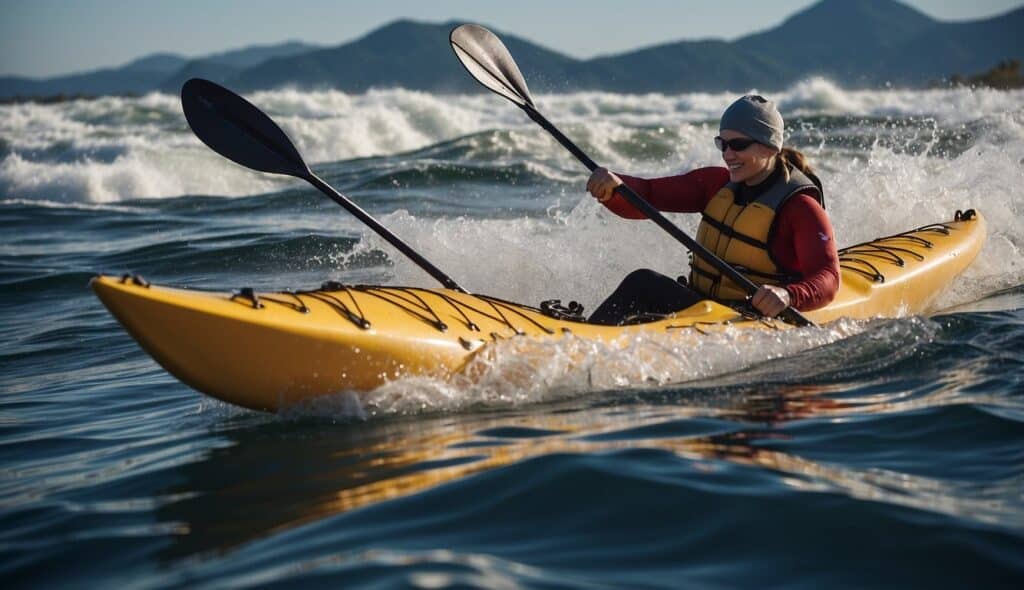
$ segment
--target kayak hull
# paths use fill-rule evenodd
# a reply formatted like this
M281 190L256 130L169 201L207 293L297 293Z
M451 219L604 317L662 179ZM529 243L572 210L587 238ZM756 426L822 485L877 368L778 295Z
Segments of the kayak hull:
M134 277L96 276L90 283L97 296L146 352L178 379L206 395L243 407L272 412L312 398L343 392L367 392L399 377L418 376L446 379L460 372L469 360L490 342L510 338L561 338L568 334L614 345L637 336L671 333L683 330L712 331L726 328L779 329L790 327L779 321L751 318L717 302L705 301L660 320L622 327L602 326L552 318L537 309L486 296L471 295L447 289L334 285L318 290L275 293L215 293L150 285ZM811 320L821 324L841 318L892 317L925 312L951 281L975 259L985 240L985 220L978 214L841 250L841 288L835 300L826 308L804 313Z

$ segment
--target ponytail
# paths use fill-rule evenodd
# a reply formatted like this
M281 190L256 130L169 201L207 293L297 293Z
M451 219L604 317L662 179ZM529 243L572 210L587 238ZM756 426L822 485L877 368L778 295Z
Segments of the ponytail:
M806 175L810 176L814 174L813 168L810 165L805 155L796 149L789 147L783 147L780 152L779 156L780 160L786 169L785 173L788 179L789 173L789 169L794 168L798 169Z
M802 152L790 147L783 147L780 151L778 158L779 164L782 168L786 181L790 180L790 170L794 168L806 175L818 188L823 195L824 191L820 180L809 163L806 156Z

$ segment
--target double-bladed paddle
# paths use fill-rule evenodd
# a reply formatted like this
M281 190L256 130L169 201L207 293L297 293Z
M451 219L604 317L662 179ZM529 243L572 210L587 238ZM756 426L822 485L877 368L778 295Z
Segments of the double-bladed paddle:
M272 119L252 104L224 87L203 79L193 78L184 83L181 92L182 107L189 126L202 142L219 154L243 166L268 173L288 175L305 180L343 207L418 265L446 288L467 292L453 280L420 255L361 208L310 171L300 154L288 137Z
M591 171L597 168L597 164L551 123L536 109L524 79L516 63L500 39L486 28L475 24L465 24L457 27L450 32L450 43L458 59L470 74L485 87L517 105L534 121L539 124ZM690 250L694 254L702 258L753 296L759 287L731 266L701 245L665 217L632 189L623 184L614 189L635 207ZM779 315L785 320L799 326L811 326L816 325L794 308L789 307Z

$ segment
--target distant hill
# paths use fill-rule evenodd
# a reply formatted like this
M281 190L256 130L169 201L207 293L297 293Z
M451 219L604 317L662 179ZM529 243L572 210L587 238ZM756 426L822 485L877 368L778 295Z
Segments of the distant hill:
M9 76L0 78L0 98L23 97L40 97L64 94L69 95L96 95L142 93L150 91L171 73L185 64L188 60L181 56L166 53L150 55L116 68L108 68L82 73L43 79Z
M119 68L126 71L141 71L162 72L169 74L178 69L189 60L186 58L176 54L164 53L150 55L133 61Z
M886 0L823 0L786 20L776 28L747 36L736 41L735 45L750 53L764 56L778 67L776 77L786 82L813 75L821 75L841 82L846 85L871 86L890 81L908 85L907 79L902 75L895 79L886 59L906 40L945 27L942 23L902 3Z
M797 73L774 61L771 57L748 51L736 44L718 40L706 40L671 43L614 56L593 59L584 65L585 76L579 78L579 86L590 89L614 89L624 92L680 92L697 90L710 91L756 87L763 88L776 85L781 72L785 72L787 80Z
M912 84L923 85L928 81L947 77L956 72L975 72L987 70L1006 60L1024 58L1024 7L1006 14L988 19L963 23L947 23L906 40L887 55L887 67L896 75Z
M197 60L191 60L179 55L163 53L146 56L119 67L43 79L9 76L0 78L0 98L53 96L61 94L74 95L140 94L164 88L180 89L180 83L174 84L169 81L187 80L187 70L211 75L214 71L228 73L221 78L225 80L243 70L275 57L293 55L318 49L317 46L295 42L288 42L279 45L255 46L213 55Z
M269 60L310 53L319 50L319 46L293 41L281 44L257 46L212 55L189 61L180 66L160 82L158 90L171 93L177 93L184 82L193 77L199 77L226 84L241 74L245 69L255 67Z
M518 62L531 88L537 91L605 90L621 92L663 92L780 89L808 76L823 75L848 88L877 87L887 84L905 87L922 87L960 72L981 72L1005 61L1024 57L1024 7L990 19L961 22L940 22L896 0L822 0L772 28L731 41L717 40L681 41L581 61L495 29ZM437 92L469 92L482 91L454 59L448 44L448 32L459 23L432 24L403 20L388 24L356 40L335 47L321 48L295 42L272 46L253 47L188 61L173 55L149 56L122 67L46 80L0 77L0 98L17 95L138 93L158 89L175 93L189 76L205 77L243 91L281 87L334 88L357 93L375 87L399 87Z
M680 41L589 60L577 60L496 30L520 65L532 89L556 92L583 89L629 92L663 92L739 90L754 87L771 90L784 87L812 75L824 75L847 87L876 87L889 83L917 88L958 71L978 71L1010 58L1024 57L1024 8L991 19L958 23L941 22L895 0L823 0L783 21L782 25L729 42L720 40ZM373 87L399 87L444 92L479 90L450 54L446 35L458 23L430 24L399 20L350 43L285 59L276 59L246 70L228 82L243 90L285 86L334 88L357 92Z
M850 88L877 87L890 83L898 86L921 87L959 71L985 70L1006 59L1024 57L1024 8L990 19L958 23L940 22L902 3L890 0L823 0L785 20L780 26L732 41L687 41L667 44L587 62L588 74L582 86L597 88L613 87L609 80L639 92L655 91L672 92L700 90L742 90L754 87L767 90L783 88L805 78L819 74ZM594 78L603 80L607 83L592 85Z
M374 87L396 87L447 92L477 91L478 85L464 71L450 49L448 38L450 30L461 23L427 24L402 19L381 28L357 40L340 46L286 58L276 58L242 72L230 82L234 88L248 90L289 85L316 88L336 88L358 92ZM556 52L548 50L512 35L502 34L502 38L524 71L530 71L534 78L557 84L572 77L574 69L580 62Z
M202 58L202 61L215 62L221 64L239 68L246 68L256 66L270 59L281 57L287 57L319 50L322 46L295 41L289 41L280 44L251 46L244 49L219 53Z

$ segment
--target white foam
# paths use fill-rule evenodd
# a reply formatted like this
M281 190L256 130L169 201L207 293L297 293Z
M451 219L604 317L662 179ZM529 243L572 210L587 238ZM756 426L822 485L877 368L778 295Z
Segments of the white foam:
M234 196L278 190L295 181L285 181L265 175L257 175L222 159L212 158L198 150L184 150L167 153L159 153L149 149L136 149L119 156L108 162L98 162L87 158L72 162L37 162L26 159L16 153L6 156L0 164L0 186L5 196L21 199L32 199L51 202L58 201L108 203L134 198L157 198L196 194Z
M30 103L0 106L0 140L6 151L0 185L3 197L54 198L54 192L66 200L103 201L196 194L241 195L260 193L281 186L263 176L241 172L199 144L187 129L176 96L153 94L138 98L111 97L44 105ZM445 96L405 90L384 90L352 95L338 91L279 91L255 93L248 97L278 121L310 162L329 162L415 150L447 140L492 129L512 129L503 148L511 159L550 162L566 170L578 166L568 154L505 101L491 95ZM741 92L629 95L595 92L537 96L537 101L546 114L605 165L649 173L667 169L674 171L718 160L709 139L721 112ZM919 91L846 91L823 79L811 79L772 96L788 116L822 114L883 117L933 117L946 128L1022 110L1024 92L959 89ZM47 168L66 165L51 173Z
M705 335L690 331L633 338L610 344L604 344L571 336L557 339L513 338L488 345L459 373L447 379L416 377L400 378L369 392L355 393L347 392L311 401L289 409L288 416L319 415L365 419L379 416L503 408L560 400L603 391L646 390L729 374L774 359L790 357L803 351L833 343L864 331L873 324L867 322L840 321L823 328L786 333L730 328L719 334ZM886 338L900 338L899 330L882 331ZM919 335L923 331L917 326L912 329Z
M687 274L688 255L684 248L652 223L618 218L583 193L583 174L577 178L578 191L566 191L546 218L492 219L451 218L425 221L402 210L383 217L386 224L468 289L535 304L547 298L576 299L592 310L633 269L644 267L672 276ZM1001 137L998 142L982 138L975 147L954 158L896 153L880 146L865 155L846 158L829 157L825 149L806 149L812 161L821 161L827 190L827 203L840 245L851 245L932 223L951 220L956 210L979 209L988 221L989 237L981 256L949 293L936 303L939 308L975 300L999 289L1024 283L1024 194L1017 188L1024 185L1024 129L1017 116L1009 115L993 127ZM429 277L371 233L364 230L364 240L391 253L395 283L434 285ZM692 236L698 221L696 215L666 214Z
M630 270L645 266L670 275L685 273L688 257L681 247L650 223L620 220L582 194L586 171L560 146L506 101L492 95L442 96L406 90L384 90L352 95L336 91L280 91L256 93L248 97L278 120L310 162L328 162L411 151L462 137L473 161L500 166L525 163L529 170L563 187L547 218L497 219L449 218L429 221L403 211L384 216L382 220L451 275L473 289L532 302L548 297L577 298L592 307ZM850 244L951 217L956 208L978 207L990 221L990 237L982 258L967 274L979 291L1021 284L1024 242L1022 181L1024 177L1024 91L970 90L845 90L819 77L772 95L787 117L850 116L849 129L821 133L867 135L868 147L838 147L827 142L804 150L823 173L831 213L840 244ZM138 98L107 98L47 105L0 105L0 198L60 202L112 203L134 198L159 198L190 194L240 196L278 190L297 181L254 173L227 161L200 144L186 127L176 96L153 94ZM603 165L639 175L658 176L721 162L709 138L716 133L717 116L744 89L734 92L630 95L596 92L536 96L543 112ZM395 282L432 283L424 274L393 252ZM938 152L938 137L960 132L971 147L954 158ZM875 122L857 123L857 118L891 118L897 132ZM672 217L687 231L696 228L693 216ZM368 243L389 249L367 232Z
M917 90L845 90L824 78L810 78L783 92L770 95L786 116L817 114L840 115L871 117L934 117L947 126L974 121L993 114L1018 111L1024 106L1024 90L1007 91L964 88Z

